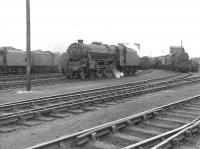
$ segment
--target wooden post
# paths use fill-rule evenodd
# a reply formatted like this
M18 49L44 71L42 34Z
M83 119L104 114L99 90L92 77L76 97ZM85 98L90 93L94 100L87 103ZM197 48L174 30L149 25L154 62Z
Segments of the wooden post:
M31 59L30 44L31 46L30 39L30 1L28 0L26 0L26 58L27 56L26 63L26 82L27 80L26 90L29 91L31 90L31 73L30 75L31 68L30 63Z
M181 41L181 50L182 48L182 39Z

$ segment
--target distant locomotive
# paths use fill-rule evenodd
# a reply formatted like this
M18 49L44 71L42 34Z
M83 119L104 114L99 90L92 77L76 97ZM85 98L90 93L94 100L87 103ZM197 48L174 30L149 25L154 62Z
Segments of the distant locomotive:
M122 72L125 75L133 75L136 71L136 70L139 66L139 56L138 56L136 51L132 49L128 48L122 44L118 44L117 46L113 45L109 45L103 44L99 42L94 42L90 44L85 44L84 45L83 40L78 40L78 43L74 43L70 45L67 51L68 55L66 53L66 57L67 55L69 60L65 61L64 67L62 68L63 72L67 77L68 78L98 78L111 77L116 73Z
M26 72L26 52L22 50L13 48L14 47L3 47L1 48L0 49L0 74L22 74ZM61 55L62 54L56 53L52 53L48 51L44 51L38 50L36 51L32 51L31 54L31 72L34 73L42 73L53 72L57 72L59 68L59 63Z
M170 54L164 56L156 57L157 61L161 61L157 63L157 68L162 68L176 71L181 72L198 71L198 64L190 60L189 57L188 53L186 52L185 51L184 47L180 46L171 46L170 49Z

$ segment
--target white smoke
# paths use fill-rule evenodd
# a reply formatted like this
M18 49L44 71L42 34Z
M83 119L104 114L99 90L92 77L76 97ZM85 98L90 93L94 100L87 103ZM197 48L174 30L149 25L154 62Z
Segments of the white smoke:
M113 73L115 77L116 78L120 78L124 76L124 73L117 70L118 69L113 69Z

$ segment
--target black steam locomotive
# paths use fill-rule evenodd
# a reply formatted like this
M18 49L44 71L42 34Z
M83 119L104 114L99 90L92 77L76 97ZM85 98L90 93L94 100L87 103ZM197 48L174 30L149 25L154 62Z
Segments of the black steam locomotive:
M98 78L111 77L115 76L118 77L121 75L133 75L136 71L140 64L139 57L134 49L129 48L122 44L118 44L117 46L113 45L109 45L103 44L99 42L94 42L90 44L85 44L84 45L83 40L78 40L78 43L74 43L70 45L67 51L63 57L66 60L63 60L64 63L62 69L63 74L68 78Z

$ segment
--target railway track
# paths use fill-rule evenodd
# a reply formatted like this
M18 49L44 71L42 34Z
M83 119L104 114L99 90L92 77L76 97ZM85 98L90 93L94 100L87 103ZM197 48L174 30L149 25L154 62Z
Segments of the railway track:
M154 70L150 69L148 70L143 70L136 72L136 75L145 74L150 73Z
M191 75L185 75L181 76L175 75L166 77L148 80L137 82L118 85L107 87L84 91L46 97L10 103L0 105L0 132L9 132L18 129L22 126L31 126L36 125L42 122L49 121L57 118L61 118L69 116L72 114L80 114L84 112L95 110L95 107L105 107L111 104L115 104L127 101L127 97L131 97L136 96L143 94L162 90L175 87L193 83L200 82L200 76L192 77L188 77ZM171 80L164 80L169 79Z
M58 77L51 77L43 79L36 79L31 81L31 85L34 86L44 85L51 84L59 83L59 82L61 83L66 82L66 78L62 76ZM11 89L18 88L26 86L26 81L14 81L10 82L4 82L0 83L0 90Z
M33 86L43 85L48 84L55 84L57 82L63 82L66 78L61 75L63 74L59 73L52 73L48 74L33 74L31 77L31 81ZM7 76L1 76L0 79L0 90L3 90L23 87L26 86L26 81L25 75L9 75Z
M7 75L1 76L0 74L0 82L8 82L17 81L24 80L26 79L26 75ZM31 77L32 80L40 79L51 78L55 78L63 76L61 73L46 73L44 74L32 74ZM136 72L136 75L141 74L151 73L153 70L143 70Z
M34 102L43 101L44 98L45 100L49 98L50 98L51 101L53 99L51 98L56 98L60 97L60 98L70 95L77 95L75 94L79 95L84 93L88 93L96 91L106 90L113 89L121 87L128 86L140 85L146 83L148 83L156 81L168 79L173 78L177 79L186 78L190 76L191 76L191 74L185 75L177 74L173 74L175 75L172 75L164 77L155 78L141 81L128 83L121 84L109 86L107 87L98 88L87 90L80 91L76 92L66 93L67 94L62 94L51 96L43 97L34 99L30 99L17 102L6 103L4 104L0 104L0 110L2 106L6 106L7 105L12 106L10 105L15 106L17 106L19 104L23 104L29 102Z
M176 142L182 139L182 136L189 136L200 131L200 94L192 97L185 99L153 109L137 114L114 121L109 123L92 128L70 135L64 136L60 138L47 142L42 143L26 149L65 149L63 148L72 149L144 149L159 149L169 148L169 142Z
M44 74L45 75L39 74L41 75L35 75L31 76L32 80L31 82L32 86L38 86L51 84L60 83L73 82L77 82L91 80L97 80L95 79L87 79L83 80L79 79L70 79L72 80L67 79L63 76L60 74L48 74L50 75ZM0 79L0 90L11 89L17 88L21 88L26 86L25 76L21 76L23 75L19 76L5 76L1 78ZM136 75L140 75L150 73L154 70L143 70L141 71L136 73Z
M0 82L10 82L24 80L26 79L26 75L7 75L5 76L0 76ZM32 80L40 79L51 78L56 78L64 76L60 73L47 73L45 74L32 74L31 77Z

